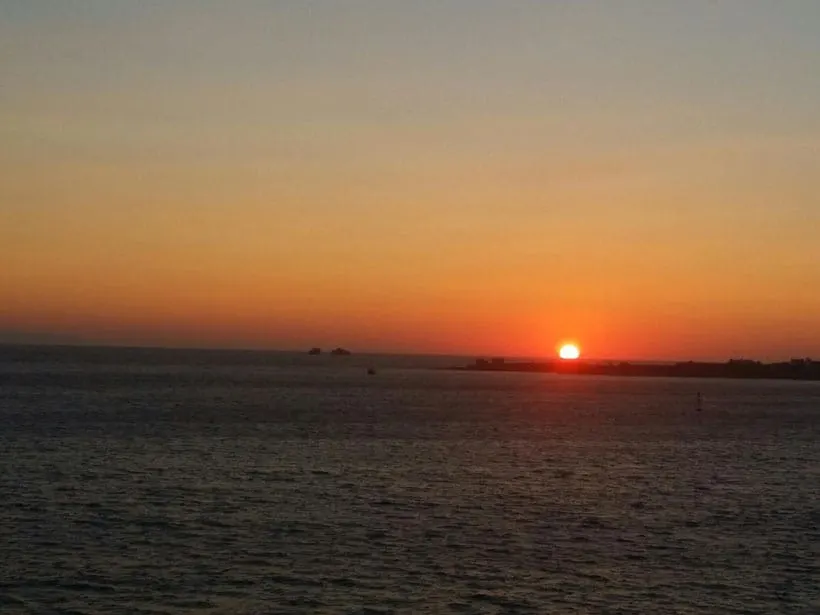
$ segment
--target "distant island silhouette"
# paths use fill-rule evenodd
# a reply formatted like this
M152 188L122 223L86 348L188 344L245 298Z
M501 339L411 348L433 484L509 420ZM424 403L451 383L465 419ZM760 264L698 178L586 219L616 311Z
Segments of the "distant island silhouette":
M626 377L718 378L759 379L820 380L820 361L815 361L809 358L800 358L782 362L770 363L744 359L732 359L726 362L698 362L692 361L669 363L606 362L553 360L540 362L506 361L502 358L483 359L479 358L472 364L447 368L453 370L480 371L530 372L581 375L596 375Z
M332 349L329 354L336 356L347 356L352 354L352 352L346 349L339 347ZM319 347L314 347L309 349L307 353L309 355L320 355L324 351Z

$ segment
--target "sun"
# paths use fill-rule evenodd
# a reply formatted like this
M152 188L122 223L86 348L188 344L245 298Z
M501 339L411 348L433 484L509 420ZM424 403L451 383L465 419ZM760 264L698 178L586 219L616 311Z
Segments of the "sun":
M580 350L578 346L574 344L567 343L561 346L558 353L560 358L566 360L574 360L580 358Z

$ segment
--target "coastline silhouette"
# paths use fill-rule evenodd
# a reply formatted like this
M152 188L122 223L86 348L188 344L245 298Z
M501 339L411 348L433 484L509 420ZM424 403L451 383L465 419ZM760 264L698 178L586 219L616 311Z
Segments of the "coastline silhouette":
M720 378L745 379L767 379L820 380L820 362L807 358L800 358L782 362L768 363L744 359L732 359L726 362L699 362L691 361L662 364L624 362L571 361L555 360L539 362L507 361L498 357L491 360L479 358L472 364L450 368L455 370L478 371L532 372L583 375L598 375L628 377Z

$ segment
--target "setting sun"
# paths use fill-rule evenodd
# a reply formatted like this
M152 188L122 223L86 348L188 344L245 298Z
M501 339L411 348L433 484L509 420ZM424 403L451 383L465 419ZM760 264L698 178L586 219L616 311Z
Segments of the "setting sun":
M580 358L580 350L577 345L573 344L565 344L560 347L559 351L559 355L561 359L568 360L574 360Z

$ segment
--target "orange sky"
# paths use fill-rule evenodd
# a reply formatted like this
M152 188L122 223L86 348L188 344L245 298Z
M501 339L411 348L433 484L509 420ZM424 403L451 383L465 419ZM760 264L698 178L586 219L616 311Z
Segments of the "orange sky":
M357 350L551 356L559 340L575 338L588 356L619 358L781 358L820 354L820 146L818 38L805 24L820 17L815 4L707 3L650 9L645 2L508 5L488 2L404 5L354 1L351 5L239 2L229 8L182 1L164 7L91 2L82 14L61 4L8 2L0 27L7 86L0 102L0 340L284 348L342 345Z

